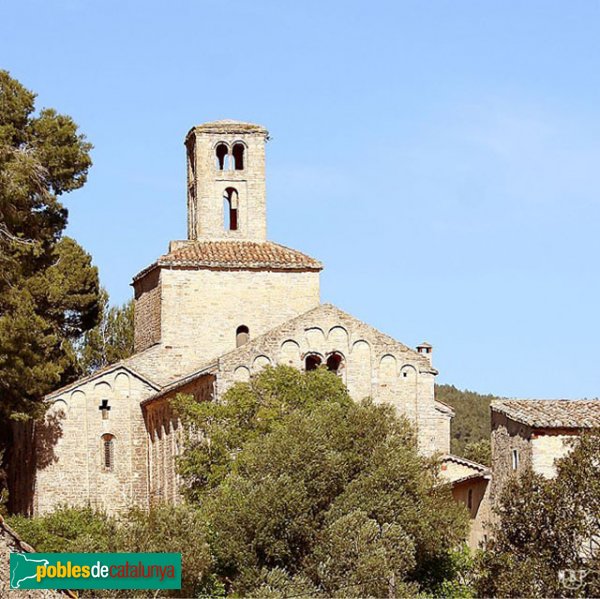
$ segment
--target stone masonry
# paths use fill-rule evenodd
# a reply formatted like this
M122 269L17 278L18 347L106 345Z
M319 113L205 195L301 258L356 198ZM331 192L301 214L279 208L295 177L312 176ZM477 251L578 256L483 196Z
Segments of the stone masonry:
M244 381L266 365L287 364L303 370L324 366L340 375L356 400L369 396L378 402L391 403L414 424L422 453L448 453L452 409L434 399L434 380L437 372L431 363L431 346L424 344L413 350L331 305L320 303L319 286L321 263L305 254L267 240L265 162L266 129L258 125L229 121L219 121L194 127L186 136L187 171L188 239L171 242L169 251L134 277L135 317L135 355L48 395L52 407L36 431L37 470L30 512L48 512L61 504L90 505L116 514L133 505L146 508L159 501L178 502L180 495L175 458L181 450L181 426L171 408L171 399L178 393L192 393L198 402L219 399L236 382Z
M492 500L496 499L508 478L530 467L533 471L548 478L556 476L556 461L567 454L582 431L600 428L600 400L502 400L491 403L492 428L492 461L494 476L493 481Z

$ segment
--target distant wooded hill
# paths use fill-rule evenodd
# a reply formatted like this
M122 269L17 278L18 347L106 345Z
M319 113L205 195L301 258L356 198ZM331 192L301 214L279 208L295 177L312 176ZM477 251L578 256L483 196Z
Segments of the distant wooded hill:
M456 412L452 422L451 441L451 452L469 459L489 465L490 461L490 401L501 398L490 394L484 395L471 391L459 389L452 385L436 385L436 399L453 407Z

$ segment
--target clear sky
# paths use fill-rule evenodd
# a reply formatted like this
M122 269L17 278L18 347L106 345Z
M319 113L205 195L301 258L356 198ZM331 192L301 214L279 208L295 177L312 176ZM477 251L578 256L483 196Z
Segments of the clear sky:
M237 1L19 0L0 4L0 65L38 94L38 104L72 115L95 147L88 185L65 198L70 211L70 233L91 253L114 304L131 297L130 278L186 234L184 136L193 124L226 117L267 125L272 135L267 154L269 237L323 260L322 297L412 347L425 339L433 344L439 382L512 397L592 397L600 395L600 286L598 260L600 253L600 4L596 1L401 1Z

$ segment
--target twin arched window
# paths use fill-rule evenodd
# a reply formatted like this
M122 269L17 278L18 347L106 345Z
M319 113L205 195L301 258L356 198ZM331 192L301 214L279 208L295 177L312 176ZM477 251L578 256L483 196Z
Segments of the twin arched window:
M228 144L221 142L215 147L216 165L218 170L244 170L245 146L240 142L233 144L231 151Z
M337 352L333 352L327 357L326 366L328 370L337 374L343 365L343 356ZM322 358L317 354L308 354L305 359L305 370L310 371L315 370L322 365Z

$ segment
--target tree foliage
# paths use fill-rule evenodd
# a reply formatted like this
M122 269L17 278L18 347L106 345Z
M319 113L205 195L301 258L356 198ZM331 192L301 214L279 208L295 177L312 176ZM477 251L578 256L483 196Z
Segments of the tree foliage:
M0 389L2 396L0 410L4 419L16 413L33 414L40 401L41 396L61 381L73 365L74 357L70 343L95 324L98 316L98 277L89 257L74 240L61 237L67 222L67 211L58 199L60 194L80 187L85 181L91 161L89 154L91 146L78 131L73 120L52 110L44 110L34 116L34 94L23 87L5 71L0 71L0 247L3 267L0 282L0 369L3 373Z
M85 182L91 162L89 154L91 146L78 131L73 119L48 108L34 114L35 95L4 71L0 71L0 373L0 453L10 445L11 421L38 416L45 410L42 399L46 393L75 376L77 369L73 345L82 334L96 324L98 317L98 276L89 256L75 241L61 235L67 223L67 210L59 200L60 194L80 188ZM11 451L5 451L4 460L9 459Z
M490 402L500 398L490 394L484 395L471 391L459 389L452 385L436 385L435 392L437 399L453 407L456 412L452 422L451 451L455 454L490 466L491 451L489 443L491 429L490 414Z
M52 513L32 518L14 516L8 519L10 525L39 552L173 552L182 554L182 591L165 591L164 594L187 597L214 596L222 593L222 588L212 573L212 559L206 539L205 527L198 511L190 507L161 505L151 509L149 513L135 509L123 513L118 519L88 508L60 508ZM127 591L82 591L82 597L113 597L156 596L155 592L126 590Z
M97 326L85 333L77 349L79 364L79 369L82 374L90 374L106 366L127 358L134 353L134 304L132 300L120 306L109 306L108 295L103 288L100 295L101 319Z
M223 402L199 403L181 396L177 406L190 432L179 466L187 499L201 507L209 529L209 543L215 559L215 573L232 594L282 596L294 589L304 589L310 596L387 596L391 588L397 596L416 594L432 565L444 558L466 533L466 513L437 482L437 464L418 455L413 430L405 420L397 417L392 406L353 402L339 378L325 370L303 373L288 367L267 368L247 384L238 384L226 393Z
M482 559L479 589L483 596L528 596L532 597L563 596L591 597L600 596L600 553L598 543L600 536L600 434L588 434L580 438L571 453L557 462L557 476L551 480L529 470L519 477L510 479L504 487L496 509L498 519L491 536L492 540ZM583 572L588 574L579 581L564 582L559 576L560 571Z

